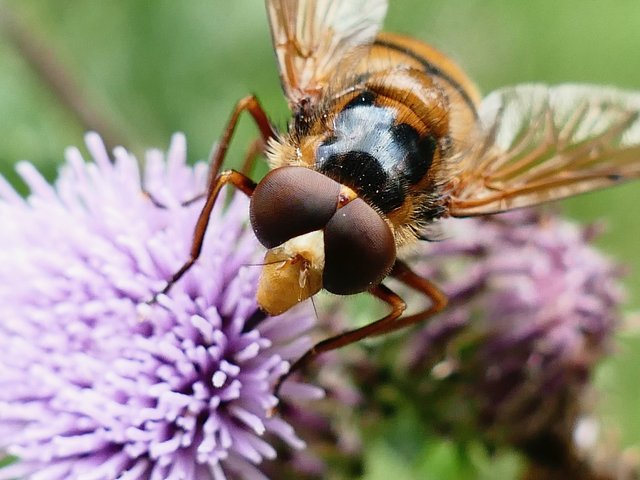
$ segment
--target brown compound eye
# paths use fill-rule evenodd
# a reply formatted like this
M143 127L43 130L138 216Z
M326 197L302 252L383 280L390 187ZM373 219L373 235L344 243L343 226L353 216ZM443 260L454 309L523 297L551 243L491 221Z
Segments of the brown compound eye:
M336 212L325 228L325 266L323 276L323 287L332 293L345 295L363 292L380 283L389 272L396 259L395 241L390 228L380 215L362 199L357 198Z
M250 220L257 238L266 248L273 248L292 238L323 228L336 212L341 185L320 173L304 167L288 166L271 170L256 187L252 195L250 205Z

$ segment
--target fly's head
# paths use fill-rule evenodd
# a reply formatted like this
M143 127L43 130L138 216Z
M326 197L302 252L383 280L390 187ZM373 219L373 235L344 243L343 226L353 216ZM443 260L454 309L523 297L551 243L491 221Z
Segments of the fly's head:
M251 224L259 241L268 249L258 287L257 299L262 309L273 315L280 314L323 289L335 294L346 295L364 292L379 284L389 272L396 259L396 244L391 226L377 211L347 187L312 169L299 166L286 166L271 170L258 185L251 198L250 211Z

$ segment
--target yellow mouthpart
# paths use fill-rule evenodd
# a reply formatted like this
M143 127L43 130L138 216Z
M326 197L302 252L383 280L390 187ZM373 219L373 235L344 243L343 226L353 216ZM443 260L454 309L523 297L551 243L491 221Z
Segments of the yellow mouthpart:
M261 308L270 315L278 315L285 312L297 304L319 292L322 287L322 274L324 267L324 237L323 232L319 230L292 239L279 246L269 250L265 256L265 262L258 283L257 300Z

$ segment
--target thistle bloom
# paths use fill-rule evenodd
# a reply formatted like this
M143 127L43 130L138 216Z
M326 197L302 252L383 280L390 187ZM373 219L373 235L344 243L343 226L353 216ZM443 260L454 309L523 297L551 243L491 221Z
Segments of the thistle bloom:
M618 285L619 269L589 244L594 231L551 215L525 210L483 219L456 220L444 225L452 240L426 245L418 252L417 270L441 282L450 298L450 308L434 320L414 338L412 348L406 352L407 368L424 380L418 382L428 398L422 398L433 418L449 431L453 430L464 436L479 436L490 442L524 446L552 433L570 438L580 412L580 402L597 361L607 352L618 321L621 292Z
M188 257L192 233L201 203L186 208L180 204L205 190L206 166L202 163L193 168L186 165L185 137L175 135L165 159L160 151L148 152L143 181L134 157L119 147L112 162L98 136L90 133L86 142L95 163L85 163L77 149L70 149L56 186L51 186L26 162L17 168L32 192L26 201L2 180L0 190L0 338L0 448L18 458L16 462L0 470L0 479L29 476L35 479L189 479L264 478L258 464L275 456L274 440L296 449L304 445L285 420L266 416L277 400L272 394L273 383L310 344L305 332L312 326L314 317L304 305L279 317L263 319L254 298L259 268L247 265L259 262L260 248L246 224L247 200L237 195L223 213L222 204L215 207L200 260L155 306L144 303ZM318 389L288 381L282 395L302 399L319 396ZM157 206L141 193L141 182L166 209Z
M514 447L524 453L535 467L552 470L555 476L531 476L526 478L592 478L589 463L583 462L579 430L589 412L583 401L585 396L591 399L590 378L599 360L608 353L619 318L618 309L622 295L619 284L620 269L590 244L598 230L591 227L583 227L554 215L532 210L522 210L492 217L448 220L441 224L443 242L422 242L406 258L415 271L432 280L446 292L450 301L448 308L411 332L377 343L367 357L342 359L361 393L359 410L364 417L358 422L373 424L409 403L409 411L418 413L422 425L462 445L478 441L490 447ZM408 301L409 311L416 311L422 298L409 291L397 290ZM342 313L331 318L343 328L349 323Z

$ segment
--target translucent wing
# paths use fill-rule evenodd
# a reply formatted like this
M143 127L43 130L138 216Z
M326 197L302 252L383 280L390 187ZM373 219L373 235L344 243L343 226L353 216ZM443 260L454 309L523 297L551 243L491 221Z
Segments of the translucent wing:
M383 21L387 7L387 0L266 0L267 9L273 42L279 66L282 86L292 108L307 99L316 100L334 72L338 63L356 48L372 43Z
M552 87L541 85L522 85L499 90L491 94L482 102L479 112L483 136L477 144L456 166L455 178L450 197L449 214L453 216L467 216L489 214L537 204L613 185L628 179L640 177L640 93L587 85L563 85Z

